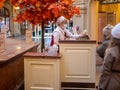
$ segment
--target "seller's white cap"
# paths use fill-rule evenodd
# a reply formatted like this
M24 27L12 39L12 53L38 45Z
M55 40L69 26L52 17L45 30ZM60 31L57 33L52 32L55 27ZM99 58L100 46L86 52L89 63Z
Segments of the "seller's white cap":
M112 35L112 37L120 39L120 23L116 24L113 28L111 33Z
M59 24L63 22L63 21L67 19L63 16L60 16L57 20L57 24Z

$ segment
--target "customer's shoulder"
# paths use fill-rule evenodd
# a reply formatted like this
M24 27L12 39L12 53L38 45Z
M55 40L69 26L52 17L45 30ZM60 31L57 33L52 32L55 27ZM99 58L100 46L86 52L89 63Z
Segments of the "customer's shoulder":
M108 49L109 54L110 52L113 56L117 57L119 53L119 50L117 46L115 46Z
M111 47L109 48L110 52L115 51L117 50L118 52L118 47L116 46Z

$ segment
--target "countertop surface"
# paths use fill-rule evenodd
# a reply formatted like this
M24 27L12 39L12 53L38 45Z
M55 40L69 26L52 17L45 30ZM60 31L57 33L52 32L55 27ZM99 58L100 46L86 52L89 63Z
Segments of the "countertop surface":
M24 41L26 40L20 40L11 38L7 38L6 40L5 38L5 50L1 52L0 53L0 63L3 62L4 62L16 56L25 52L31 48L38 45L40 43L36 43L32 42L34 43L29 43L29 44Z
M61 56L61 54L52 55L52 54L45 53L33 52L26 52L28 53L24 54L24 57L33 57L46 58L60 58Z

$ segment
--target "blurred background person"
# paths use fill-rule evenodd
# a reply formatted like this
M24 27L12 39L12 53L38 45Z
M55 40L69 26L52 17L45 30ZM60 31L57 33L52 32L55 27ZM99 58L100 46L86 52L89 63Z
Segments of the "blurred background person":
M107 48L111 38L111 31L113 27L113 26L109 24L103 28L103 32L104 38L102 44L98 46L97 51L97 52L101 58L104 58L105 52L105 51Z

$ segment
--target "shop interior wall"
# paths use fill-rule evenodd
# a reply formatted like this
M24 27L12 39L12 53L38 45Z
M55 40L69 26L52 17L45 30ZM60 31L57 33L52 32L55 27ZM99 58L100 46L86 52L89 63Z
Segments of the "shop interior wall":
M120 4L105 4L105 5L99 5L99 9L98 9L99 11L98 11L99 13L103 13L103 12L106 13L106 19L105 20L107 20L107 21L105 21L106 22L106 24L110 24L114 26L116 23L120 22L120 9L119 8L120 8ZM102 38L103 37L103 34L102 34L102 29L100 30L98 29L98 41L101 41L102 42L103 41L103 38ZM103 26L105 26L104 24ZM98 26L99 28L100 26ZM99 19L99 18L98 18ZM98 23L99 23L99 22ZM99 25L99 24L98 24ZM103 27L102 28L103 28Z

